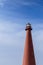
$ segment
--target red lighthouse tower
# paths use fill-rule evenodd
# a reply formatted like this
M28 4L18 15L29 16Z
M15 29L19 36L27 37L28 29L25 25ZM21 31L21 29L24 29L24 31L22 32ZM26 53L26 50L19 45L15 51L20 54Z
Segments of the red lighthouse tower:
M32 38L31 32L32 28L30 23L29 22L26 26L26 30L25 28L26 32L26 37L24 50L23 63L22 65L36 65L35 60L34 51L33 47Z

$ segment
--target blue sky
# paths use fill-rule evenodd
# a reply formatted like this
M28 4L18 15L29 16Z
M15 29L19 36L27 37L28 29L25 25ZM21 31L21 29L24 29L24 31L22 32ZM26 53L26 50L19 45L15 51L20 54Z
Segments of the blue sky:
M24 48L25 36L26 34L25 29L24 31L27 22L30 22L32 26L33 30L32 29L32 34L34 49L36 61L36 64L39 65L43 65L43 1L41 0L0 0L0 65L22 65L23 52Z

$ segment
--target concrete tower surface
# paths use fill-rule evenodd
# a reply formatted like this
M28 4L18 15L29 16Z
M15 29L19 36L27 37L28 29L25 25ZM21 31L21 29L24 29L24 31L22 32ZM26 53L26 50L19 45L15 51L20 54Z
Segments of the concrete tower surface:
M26 32L26 37L24 50L23 63L22 65L36 65L35 60L34 52L32 40L31 29L32 31L31 24L29 22L26 26L26 30L25 28Z

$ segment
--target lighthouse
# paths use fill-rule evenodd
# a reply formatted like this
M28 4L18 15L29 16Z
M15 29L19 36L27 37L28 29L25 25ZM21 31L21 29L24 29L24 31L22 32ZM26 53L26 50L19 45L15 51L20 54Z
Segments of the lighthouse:
M35 61L34 48L33 47L32 36L31 32L32 28L30 23L29 23L27 24L26 25L26 29L25 27L26 35L25 44L24 48L23 61L22 65L36 65Z

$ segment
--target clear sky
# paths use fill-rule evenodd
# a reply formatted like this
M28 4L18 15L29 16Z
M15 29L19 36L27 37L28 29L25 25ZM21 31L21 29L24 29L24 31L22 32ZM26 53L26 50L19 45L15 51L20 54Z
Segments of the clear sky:
M34 48L36 63L38 65L43 65L43 0L0 0L0 65L22 65L23 52L24 48L25 36L26 35L25 28L27 22L30 22L32 26L33 30L32 31L32 35Z

